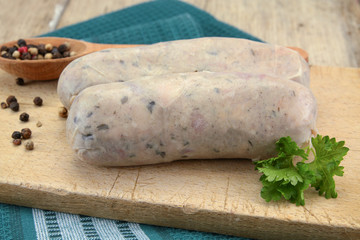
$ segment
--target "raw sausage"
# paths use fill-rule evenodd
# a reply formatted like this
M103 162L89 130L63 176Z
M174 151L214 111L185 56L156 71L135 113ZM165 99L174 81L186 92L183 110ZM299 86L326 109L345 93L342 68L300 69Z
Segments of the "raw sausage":
M90 163L107 166L126 166L152 164L184 159L239 158L261 159L273 156L275 152L275 143L280 137L289 136L300 145L307 143L315 129L317 108L316 101L310 89L298 83L262 74L209 72L183 73L144 77L121 83L109 83L86 88L74 99L67 121L67 137L79 157Z
M75 96L87 87L104 83L117 82L121 82L145 76L161 75L171 73L211 71L209 72L236 72L261 73L295 81L309 87L309 67L306 61L296 52L287 48L243 39L231 38L211 37L186 40L179 40L132 48L120 49L109 49L87 55L76 60L67 66L60 76L58 86L58 94L65 107L69 108Z

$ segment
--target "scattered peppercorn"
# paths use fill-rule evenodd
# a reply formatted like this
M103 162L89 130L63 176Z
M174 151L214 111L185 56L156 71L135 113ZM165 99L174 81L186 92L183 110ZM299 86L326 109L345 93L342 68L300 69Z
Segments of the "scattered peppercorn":
M17 131L14 131L12 134L12 138L15 139L20 139L22 136L21 132Z
M21 135L23 139L29 139L31 136L32 132L29 128L25 128L21 130Z
M43 101L41 97L36 97L33 99L33 103L38 106L42 106L43 102Z
M27 122L29 119L29 114L28 114L25 112L21 114L20 115L19 119L24 122Z
M41 127L42 125L42 124L39 120L36 125L37 127Z
M10 105L10 103L15 102L17 102L17 100L15 96L12 95L8 96L8 98L6 100L7 105Z
M19 111L19 106L18 102L11 102L9 106L11 110L15 111L15 112Z
M8 106L5 102L1 102L1 107L2 109L6 109Z
M13 142L14 145L21 145L21 139L14 139Z
M25 84L24 81L24 79L19 77L17 78L16 79L16 84L21 86Z
M34 145L33 141L30 140L26 142L25 147L27 150L33 150L34 149Z
M59 110L59 116L63 118L67 118L68 114L68 112L66 108L64 107L60 107Z

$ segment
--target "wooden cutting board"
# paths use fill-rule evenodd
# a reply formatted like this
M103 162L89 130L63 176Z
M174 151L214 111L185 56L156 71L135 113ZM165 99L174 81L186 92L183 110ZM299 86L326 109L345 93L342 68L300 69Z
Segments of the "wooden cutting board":
M336 178L338 198L328 200L323 197L319 197L315 191L309 190L305 192L306 205L298 207L285 201L266 203L260 196L261 185L258 174L249 160L209 160L185 161L149 166L118 168L104 168L91 166L75 158L65 138L65 119L58 117L58 109L61 105L56 94L57 81L39 82L31 82L24 86L15 85L14 77L0 71L0 101L4 101L9 94L16 95L20 104L20 110L17 114L9 109L0 109L0 202L72 213L158 225L175 227L262 239L360 239L360 107L360 69L323 67L313 66L311 72L311 87L318 101L318 129L320 134L327 135L345 141L350 150L343 163L346 175ZM33 132L32 139L36 148L32 151L25 150L24 145L14 146L11 140L12 132L28 126ZM19 122L19 114L24 111L30 114L30 121L26 123ZM41 108L33 105L32 100L36 95L43 98L44 104ZM35 127L38 121L42 121L43 127Z

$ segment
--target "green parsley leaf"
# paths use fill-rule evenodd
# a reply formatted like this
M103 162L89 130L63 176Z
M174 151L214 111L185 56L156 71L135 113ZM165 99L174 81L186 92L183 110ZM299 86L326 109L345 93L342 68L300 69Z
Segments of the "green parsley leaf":
M283 137L276 142L276 148L278 152L278 156L273 158L254 162L257 170L263 174L260 179L263 185L261 192L261 197L268 201L277 201L283 198L297 205L305 205L304 191L311 186L318 190L321 196L324 192L326 198L336 198L337 194L335 190L335 182L333 178L334 175L343 176L343 168L340 164L349 149L344 146L344 141L336 142L335 138L330 139L328 136L323 137L317 134L317 137L312 139L313 148L309 147L302 149L289 137ZM308 152L314 152L314 161L309 163L305 163L308 159ZM293 164L295 155L303 159L295 165Z
M336 142L335 138L330 139L328 136L322 137L319 134L316 138L312 138L312 144L315 151L314 155L315 157L313 162L309 163L309 169L315 173L316 179L312 182L311 186L318 190L320 195L325 194L325 198L336 198L337 194L335 188L335 182L333 178L334 175L343 176L343 167L339 165L349 150L347 147L344 147L345 141Z

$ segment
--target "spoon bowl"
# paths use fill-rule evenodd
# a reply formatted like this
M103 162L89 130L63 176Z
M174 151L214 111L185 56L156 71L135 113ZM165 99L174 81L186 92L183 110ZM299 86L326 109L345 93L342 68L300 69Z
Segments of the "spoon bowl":
M97 44L74 39L55 37L43 37L39 38L33 38L25 39L26 43L35 45L51 43L54 46L58 46L67 42L70 44L70 51L74 51L75 55L70 57L54 59L30 60L19 60L4 58L0 56L0 68L12 75L30 80L50 80L59 78L60 75L64 68L72 61L87 54L109 48L120 48L135 47L140 45L114 44ZM11 41L0 45L10 47L15 45L18 41Z

